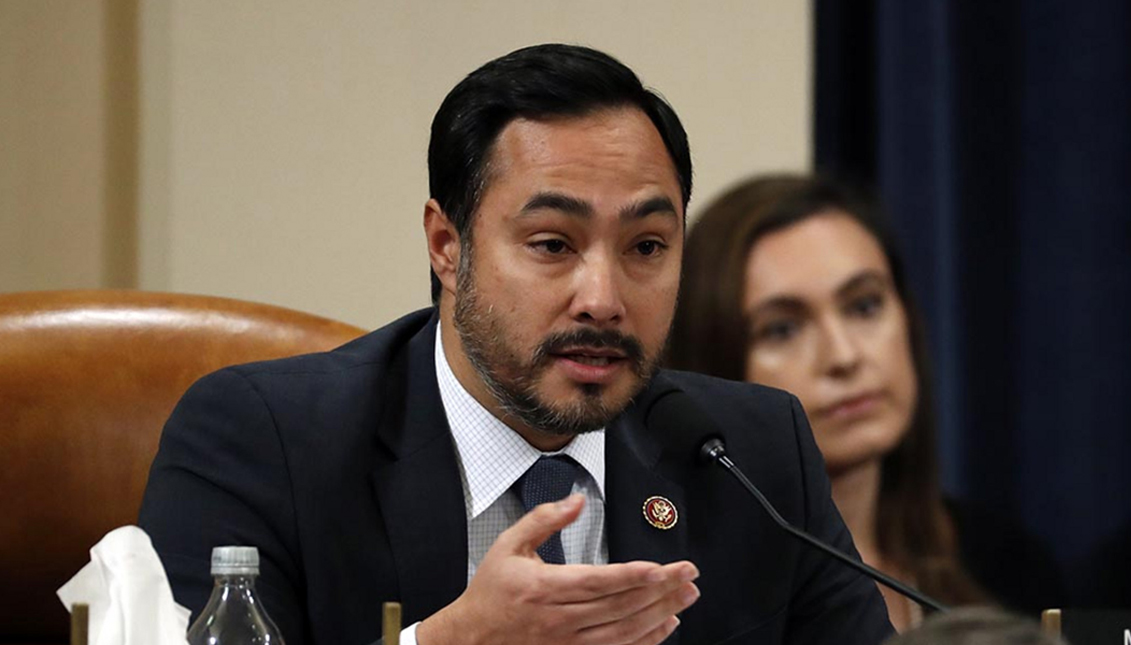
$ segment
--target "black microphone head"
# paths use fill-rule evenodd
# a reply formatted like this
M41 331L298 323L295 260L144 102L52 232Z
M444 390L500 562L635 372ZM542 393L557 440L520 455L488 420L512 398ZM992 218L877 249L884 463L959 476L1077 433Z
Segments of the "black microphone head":
M662 446L661 461L680 467L704 463L710 459L702 453L706 444L722 446L723 434L697 403L684 391L673 388L659 393L650 402L645 412L645 424L651 434L659 440Z

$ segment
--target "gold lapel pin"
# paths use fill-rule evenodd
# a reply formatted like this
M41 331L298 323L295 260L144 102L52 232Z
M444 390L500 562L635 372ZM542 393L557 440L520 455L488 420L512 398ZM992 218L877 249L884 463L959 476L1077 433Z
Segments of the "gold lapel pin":
M678 512L674 504L666 498L661 496L652 496L645 500L643 507L643 514L646 521L652 526L658 529L665 530L673 528L676 524L678 520Z

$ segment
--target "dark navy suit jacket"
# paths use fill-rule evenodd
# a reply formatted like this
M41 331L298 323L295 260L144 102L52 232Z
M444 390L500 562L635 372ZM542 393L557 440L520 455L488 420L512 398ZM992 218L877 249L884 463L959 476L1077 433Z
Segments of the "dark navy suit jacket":
M456 598L466 586L467 534L464 499L456 455L433 368L436 319L431 309L417 312L331 352L227 368L201 379L183 397L165 427L138 521L149 534L169 574L176 600L198 614L210 594L209 551L216 545L257 545L262 559L258 592L289 645L365 645L380 637L382 601L401 601L406 625L429 616ZM878 643L891 633L885 607L874 583L785 535L726 473L713 468L660 466L660 446L644 427L641 410L633 404L607 428L606 513L609 560L693 561L699 566L701 599L681 616L682 624L668 642L701 645L720 643ZM785 392L686 373L660 371L649 388L679 387L689 393L727 434L728 451L788 521L850 552L852 540L832 502L822 461L798 401ZM664 532L644 520L642 502L655 494L672 500L680 513L677 526Z

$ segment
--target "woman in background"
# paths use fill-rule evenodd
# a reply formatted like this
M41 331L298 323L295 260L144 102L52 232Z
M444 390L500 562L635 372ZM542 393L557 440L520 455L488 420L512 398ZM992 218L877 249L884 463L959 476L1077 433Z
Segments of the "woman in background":
M988 599L960 562L954 518L942 499L938 482L933 409L923 328L908 292L903 270L889 233L872 210L841 187L826 180L802 176L772 176L748 181L728 191L704 212L688 236L682 286L669 355L671 367L774 386L796 394L806 410L831 481L833 497L865 562L945 603L958 605L984 602ZM881 585L894 627L902 632L922 620L918 605Z

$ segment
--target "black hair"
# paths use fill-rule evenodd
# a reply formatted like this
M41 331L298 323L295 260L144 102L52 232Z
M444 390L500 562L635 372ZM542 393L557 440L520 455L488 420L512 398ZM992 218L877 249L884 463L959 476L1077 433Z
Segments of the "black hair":
M628 107L640 109L656 127L675 165L685 211L692 190L692 166L686 133L675 111L656 93L644 87L634 72L611 56L586 47L560 44L546 44L523 48L489 62L467 76L449 92L433 119L428 153L429 191L458 232L465 249L469 245L472 220L488 180L488 166L495 141L506 125L518 118L580 117L605 108ZM434 271L431 277L433 302L438 304L441 285Z

